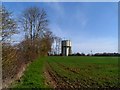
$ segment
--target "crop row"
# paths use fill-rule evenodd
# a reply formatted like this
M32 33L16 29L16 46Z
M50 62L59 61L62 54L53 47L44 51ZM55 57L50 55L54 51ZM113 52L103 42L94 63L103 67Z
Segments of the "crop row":
M89 69L85 69L83 70L77 67L75 68L68 66L67 66L62 63L54 62L50 63L52 62L49 63L48 61L48 65L49 73L50 74L53 79L54 77L55 82L57 83L57 87L64 88L99 88L103 87L101 88L107 87L105 88L114 87L118 87L117 81L118 83L118 79L116 76L116 83L115 80L114 81L110 81L114 79L112 78L110 77L112 76L105 74L108 72L104 73L106 72L101 73L102 68L101 70L101 68L96 68L100 71L96 72L94 72L94 69L93 67L90 68L89 66ZM95 66L95 65L94 63L94 67L97 67L99 66ZM92 65L87 65L90 66ZM92 68L93 70L91 70ZM98 73L98 77L97 75Z

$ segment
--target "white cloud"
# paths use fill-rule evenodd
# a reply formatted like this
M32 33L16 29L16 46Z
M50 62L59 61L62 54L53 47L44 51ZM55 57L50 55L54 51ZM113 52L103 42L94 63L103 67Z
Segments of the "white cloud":
M64 31L63 33L63 30L58 26L60 25L58 25L54 23L55 24L51 24L50 27L51 31L57 36L61 37L62 38L66 36L66 32Z
M79 52L90 53L91 49L93 52L93 53L102 52L118 52L118 43L116 38L116 40L109 38L97 38L99 39L95 39L83 41L79 42L81 41L75 42L73 42L73 51L75 52Z
M88 20L86 13L82 11L82 8L81 11L79 7L75 14L74 18L80 23L81 29L82 30L84 30L87 24Z
M80 24L79 28L80 30L79 32L75 32L75 31L68 27L64 28L64 27L61 28L59 24L56 22L52 23L50 26L50 27L54 34L62 38L70 39L72 41L72 45L73 53L76 52L90 53L91 49L93 52L93 53L100 52L117 52L118 50L117 44L117 40L116 40L112 38L105 37L104 39L103 37L97 38L89 38L89 40L87 36L85 39L86 29L89 18L87 18L87 16L85 12L80 10L78 7L75 12L71 15L70 16L72 20L70 20L71 22L74 18L74 21L78 21L75 23L79 23ZM49 6L53 9L56 14L57 12L58 17L66 17L67 14L65 12L64 7L62 7L60 3L55 3L53 4L49 3Z
M56 13L58 14L56 15L63 16L64 16L64 9L59 2L56 2L52 3L46 3L51 9L52 7L53 12Z

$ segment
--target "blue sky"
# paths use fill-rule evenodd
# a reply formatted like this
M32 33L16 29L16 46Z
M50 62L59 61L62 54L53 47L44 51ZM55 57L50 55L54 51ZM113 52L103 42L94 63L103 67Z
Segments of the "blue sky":
M33 3L34 2L28 3L29 2L25 3L26 2L20 3L15 3L12 2L8 3L3 3L4 6L9 10L13 12L15 18L20 18L20 15L21 13L24 9L25 8L32 6L37 6L46 10L50 24L49 22L49 26L51 30L56 35L64 39L70 39L72 42L72 49L73 53L76 52L90 53L91 49L93 52L93 53L100 52L117 52L118 50L118 3L116 2L92 2L71 2L73 3L67 2L50 2L46 3L41 2ZM20 33L19 37L17 34L16 36L16 40L21 40L22 36Z

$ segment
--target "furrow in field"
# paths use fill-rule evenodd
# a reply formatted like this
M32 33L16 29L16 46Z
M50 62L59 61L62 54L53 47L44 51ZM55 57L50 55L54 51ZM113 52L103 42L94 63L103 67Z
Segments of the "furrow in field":
M58 72L54 70L50 64L48 63L47 67L48 66L47 68L49 69L47 69L48 73L52 79L53 81L54 83L55 81L56 86L53 88L58 88L56 89L61 88L75 88L73 84L72 86L72 82L71 84L69 80L67 79L69 78L64 77L59 74L58 73Z
M77 68L75 72L75 68L72 69L60 63L55 62L55 66L58 66L59 69L63 71L63 73L60 73L60 76L61 76L67 80L73 88L82 88L82 87L89 87L89 85L87 85L87 83L85 82L85 80L81 79L78 78L82 76L83 77L82 75L80 75L80 73L78 73L80 70ZM75 77L71 77L71 75ZM66 73L66 75L64 73ZM58 64L60 64L58 65ZM61 74L63 74L61 75ZM64 67L64 68L63 68ZM79 71L78 70L79 70ZM81 81L82 80L82 81ZM83 82L84 81L84 82Z
M56 64L65 70L72 72L76 74L79 74L80 69L76 68L72 68L68 67L63 64L59 63L56 62Z
M48 84L54 88L57 88L59 85L59 81L58 83L59 79L55 74L48 62L46 64L46 72L47 76L46 74L47 78Z
M65 70L64 69L59 67L56 63L53 64L53 63L50 63L51 66L52 67L52 69L57 76L57 77L59 77L60 79L59 81L60 81L60 83L64 84L64 86L62 85L61 87L63 87L63 88L81 88L81 87L89 87L89 85L87 85L87 83L85 81L83 82L83 80L81 81L81 79L79 79L79 74L76 74L76 75L75 74ZM75 77L71 77L72 74L72 76L75 75ZM60 69L60 73L58 69ZM55 68L58 68L58 69ZM76 76L76 75L78 75ZM69 72L69 73L68 72ZM60 80L61 80L61 81Z

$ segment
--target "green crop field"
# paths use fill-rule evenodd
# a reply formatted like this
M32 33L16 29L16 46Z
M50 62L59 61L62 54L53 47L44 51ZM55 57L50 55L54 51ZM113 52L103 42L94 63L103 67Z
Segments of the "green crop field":
M67 57L59 56L48 56L50 57L46 57L40 58L30 64L27 68L23 76L20 81L21 82L16 82L11 85L11 87L18 88L96 88L115 87L120 87L120 86L118 83L118 57L101 57L83 56L71 56Z

